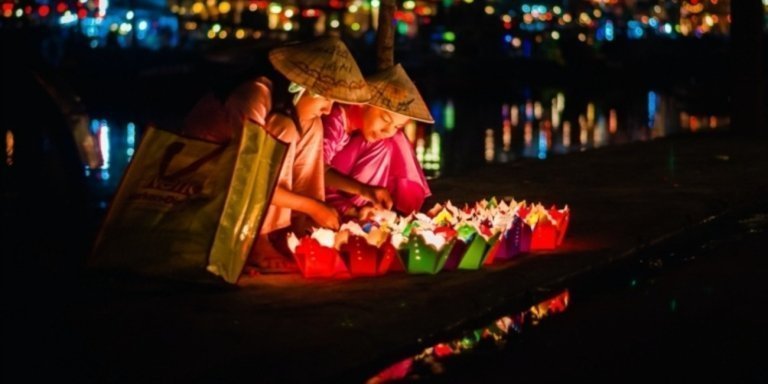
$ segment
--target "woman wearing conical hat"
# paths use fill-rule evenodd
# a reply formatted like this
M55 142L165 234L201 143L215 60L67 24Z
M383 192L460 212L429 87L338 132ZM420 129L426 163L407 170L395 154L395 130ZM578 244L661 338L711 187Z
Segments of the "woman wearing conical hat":
M332 205L343 215L354 215L361 207L370 206L392 208L405 214L419 210L424 201L431 193L413 149L402 131L405 124L412 120L430 123L435 122L417 89L400 64L366 77L373 98L363 105L336 104L328 115L323 117L324 132L323 147L326 170L326 202Z
M323 129L320 117L329 113L334 102L354 104L367 102L371 96L368 86L351 54L342 41L334 37L324 37L308 42L290 44L270 50L269 59L277 72L269 78L261 77L243 82L199 102L186 120L185 133L211 140L223 141L233 138L247 118L262 124L273 136L289 145L271 203L268 209L259 235L254 243L249 263L266 273L288 272L295 269L295 265L275 248L268 235L289 227L300 232L311 225L335 229L339 227L339 215L335 209L324 202L325 193L323 153Z

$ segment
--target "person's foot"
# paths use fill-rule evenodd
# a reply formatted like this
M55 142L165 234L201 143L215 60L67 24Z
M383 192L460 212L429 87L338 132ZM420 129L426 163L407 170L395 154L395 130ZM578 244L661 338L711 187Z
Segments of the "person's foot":
M249 265L256 268L260 274L276 274L295 273L299 270L297 264L292 260L288 258L275 249L267 236L258 236L255 242L250 256L248 262Z

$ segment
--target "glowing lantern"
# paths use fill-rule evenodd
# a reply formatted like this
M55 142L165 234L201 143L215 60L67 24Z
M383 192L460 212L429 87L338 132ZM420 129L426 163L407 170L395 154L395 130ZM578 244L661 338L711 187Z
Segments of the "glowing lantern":
M468 247L468 245L476 235L476 230L470 225L464 222L456 231L456 235L457 239L452 248L445 265L443 269L449 270L453 270L457 268L461 261Z
M454 241L448 241L442 236L429 230L420 232L419 234L411 233L408 242L408 254L403 260L404 266L407 272L416 274L421 273L432 274L436 274L443 268L452 248Z
M515 216L509 228L501 237L499 247L495 254L495 260L509 260L520 254L528 252L530 249L532 230L530 226L519 216Z
M557 236L557 230L555 226L554 220L547 211L541 204L536 204L529 209L527 216L522 216L524 223L528 225L532 230L531 250L550 250L556 248Z
M334 248L335 238L335 233L328 230L317 230L310 236L304 237L300 240L296 239L295 235L290 234L288 243L300 270L303 276L307 278L318 277L346 277L350 274L341 258L338 249Z
M401 233L393 233L390 242L395 250L397 256L397 260L390 266L390 270L395 271L405 271L405 260L407 260L409 247L408 246L408 236L404 235Z
M435 355L439 357L443 357L451 355L454 353L452 348L447 344L442 343L435 345L433 349Z
M530 206L524 202L521 202L517 207L516 215L518 216L524 220L527 218L529 214L532 210L531 206Z
M491 248L498 240L500 234L498 233L489 238L486 238L482 235L478 233L469 245L457 269L472 270L479 269L483 264Z
M530 249L533 250L551 250L557 248L558 232L556 227L552 220L549 219L549 216L545 216L537 221L532 233Z
M500 241L496 241L488 250L483 264L485 265L489 265L494 263L497 254L502 244L502 242Z
M377 247L368 243L364 237L352 235L349 239L348 243L342 246L341 255L351 275L356 276L374 276L383 274L387 272L389 267L397 256L397 251L388 240L381 247Z
M440 225L447 224L455 222L453 215L446 209L444 209L436 215L433 219L433 221L436 225Z
M558 234L557 241L557 246L561 245L566 233L569 224L570 216L570 208L566 205L563 209L559 210L553 205L548 212L551 217L555 220Z
M405 271L405 262L408 258L409 249L408 242L409 237L413 229L419 227L418 222L413 221L414 215L409 215L409 216L396 219L389 218L391 219L388 221L378 221L385 223L383 224L391 229L390 241L398 256L390 266L390 271ZM386 216L378 216L379 219Z
M499 233L490 236L486 236L468 224L463 224L458 230L458 234L457 239L445 264L444 269L451 270L455 269L468 270L475 270L480 268L483 264L491 247L496 243L499 237Z

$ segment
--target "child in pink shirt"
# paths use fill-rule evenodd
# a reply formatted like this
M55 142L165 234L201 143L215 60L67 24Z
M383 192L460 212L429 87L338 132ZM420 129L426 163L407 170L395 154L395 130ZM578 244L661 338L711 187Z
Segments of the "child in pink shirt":
M326 202L335 207L342 215L355 216L367 207L373 206L396 210L404 214L419 210L424 201L431 193L413 149L402 131L403 126L412 119L428 123L434 121L418 91L400 64L366 78L374 97L365 105L334 105L329 114L323 117L323 153L325 165Z

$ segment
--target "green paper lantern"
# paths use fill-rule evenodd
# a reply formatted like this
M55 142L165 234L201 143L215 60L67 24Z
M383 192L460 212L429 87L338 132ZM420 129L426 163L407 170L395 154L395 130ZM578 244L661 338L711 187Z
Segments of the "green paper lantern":
M499 238L500 234L497 233L487 240L478 234L474 236L474 238L468 247L457 268L464 270L477 270L482 266L488 253L488 252L493 245Z
M436 274L443 268L453 246L453 241L446 245L440 250L435 249L433 246L426 244L422 236L411 234L408 243L408 248L409 252L404 264L408 273L417 274Z

